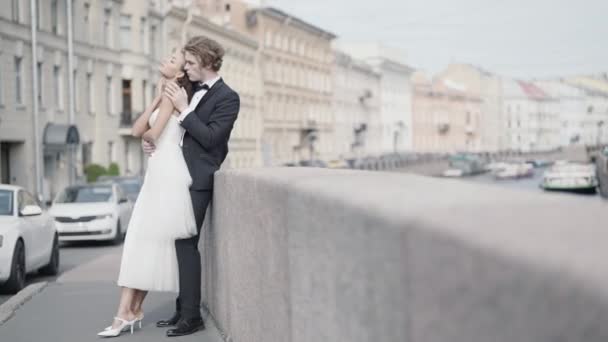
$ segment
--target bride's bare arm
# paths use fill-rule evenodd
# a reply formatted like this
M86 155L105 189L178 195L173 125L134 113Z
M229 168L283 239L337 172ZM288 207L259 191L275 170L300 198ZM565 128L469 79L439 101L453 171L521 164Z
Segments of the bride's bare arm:
M173 114L174 108L173 104L169 98L163 95L159 106L159 111L158 116L152 127L143 134L142 138L147 141L155 143L160 136L171 116Z
M161 101L161 96L156 96L152 102L136 120L132 128L131 134L135 137L140 137L150 128L148 124L150 116L159 105Z

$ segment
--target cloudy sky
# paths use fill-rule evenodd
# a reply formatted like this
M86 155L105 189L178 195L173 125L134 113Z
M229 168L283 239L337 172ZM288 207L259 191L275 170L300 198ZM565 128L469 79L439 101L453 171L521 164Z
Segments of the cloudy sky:
M380 41L404 51L408 57L407 64L436 73L451 62L462 62L471 63L503 75L528 78L535 77L567 76L584 73L608 72L608 0L380 0L366 1L344 0L264 0L265 5L277 7L336 34L345 42Z

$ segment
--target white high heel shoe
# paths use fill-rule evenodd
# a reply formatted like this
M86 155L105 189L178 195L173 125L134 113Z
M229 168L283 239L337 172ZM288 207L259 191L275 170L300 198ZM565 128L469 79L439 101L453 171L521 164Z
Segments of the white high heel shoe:
M104 329L103 331L98 333L97 335L103 337L114 337L119 336L122 332L130 330L133 335L134 325L137 320L137 319L130 321L128 321L119 317L114 317L114 319L119 321L122 323L117 327L112 329L110 325L109 329Z
M144 316L143 312L142 311L141 316L137 317L134 321L134 325L138 323L139 329L143 328L142 327L142 323ZM105 328L104 331L111 330L112 328L112 326L109 326ZM127 325L124 329L123 327L123 331L127 331L130 329Z
M144 313L142 311L141 316L140 316L135 319L135 323L138 323L139 329L143 328L142 327L142 322L144 317Z

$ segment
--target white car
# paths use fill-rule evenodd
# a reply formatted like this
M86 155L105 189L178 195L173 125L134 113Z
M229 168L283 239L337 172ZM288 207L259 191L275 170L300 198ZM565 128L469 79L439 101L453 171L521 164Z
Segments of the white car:
M121 243L128 227L132 210L133 204L117 184L94 184L69 186L57 195L49 211L55 222L55 226L59 234L59 241L74 241L109 240L116 244Z
M38 201L28 192L21 187L8 185L0 185L0 285L5 292L12 293L19 292L25 285L26 274L38 270L45 275L57 275L59 268L59 250L58 237L51 218L42 208Z
M596 171L594 165L590 164L568 163L558 163L544 173L540 187L546 190L574 190L595 193L598 185L598 181Z
M505 164L502 169L498 169L493 172L495 179L517 179L527 177L534 177L534 165L527 163L514 163L512 164Z

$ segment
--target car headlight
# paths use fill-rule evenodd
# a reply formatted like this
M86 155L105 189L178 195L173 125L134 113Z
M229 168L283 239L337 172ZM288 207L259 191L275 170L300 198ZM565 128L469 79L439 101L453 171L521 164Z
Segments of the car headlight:
M111 218L114 216L111 214L103 214L105 215L101 215L95 216L95 219L106 219Z

